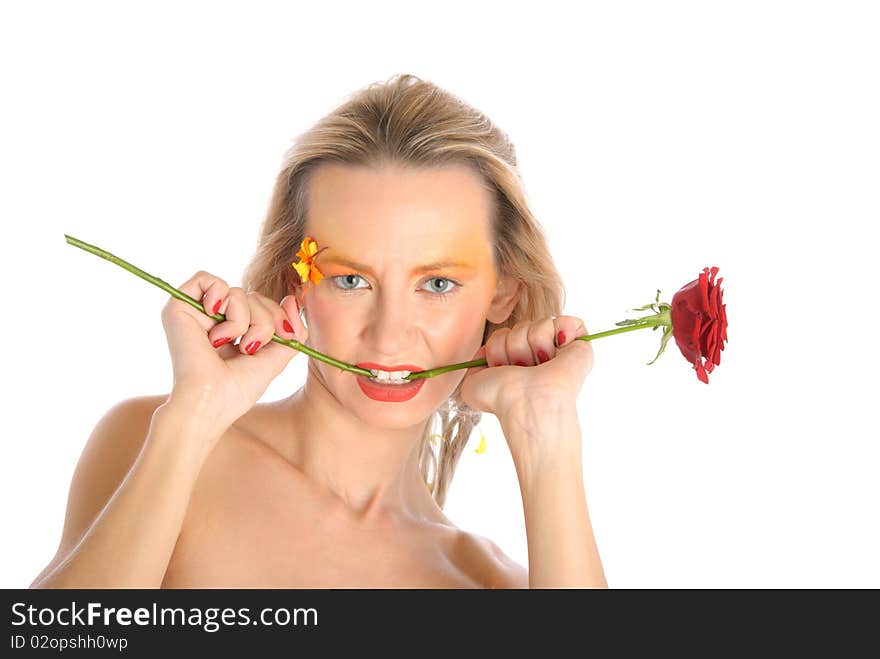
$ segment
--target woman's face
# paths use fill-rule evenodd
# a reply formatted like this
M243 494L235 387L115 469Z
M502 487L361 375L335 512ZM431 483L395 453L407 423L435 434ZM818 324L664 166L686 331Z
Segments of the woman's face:
M430 169L372 168L330 164L319 167L312 180L307 232L322 250L315 261L324 277L318 285L309 284L303 300L312 348L349 363L371 362L387 366L411 364L422 370L469 360L480 346L486 319L497 286L490 235L491 196L476 172L462 165ZM404 402L372 399L362 390L356 375L312 359L328 390L348 409L368 423L390 428L407 428L428 417L452 393L465 374L464 369L425 379L419 393Z

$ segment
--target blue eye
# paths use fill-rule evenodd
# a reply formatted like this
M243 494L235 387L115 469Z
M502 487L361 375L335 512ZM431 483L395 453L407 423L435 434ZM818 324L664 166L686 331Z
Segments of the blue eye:
M461 285L450 279L442 277L432 277L425 283L444 282L444 284L441 288L446 289L439 291L435 289L427 292L433 293L438 298L442 298L455 292ZM364 279L359 275L351 273L342 275L329 277L335 287L347 293L351 293L357 290L364 290L357 288L350 288L345 285L340 285L339 280L351 284ZM449 284L455 286L450 291Z
M351 291L357 289L347 288L344 286L340 286L336 281L342 279L349 280L352 278L361 279L360 275L350 274L335 276L328 278L333 281L335 286L345 291Z
M446 286L443 286L444 290L439 292L435 290L434 292L441 296L450 294L449 284L453 285L452 291L456 290L458 287L457 283L449 279L441 277L433 277L425 283L438 282L444 282Z

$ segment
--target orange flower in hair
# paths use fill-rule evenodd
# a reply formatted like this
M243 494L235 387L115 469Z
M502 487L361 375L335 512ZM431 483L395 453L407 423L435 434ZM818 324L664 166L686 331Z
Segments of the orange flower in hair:
M319 250L316 243L310 236L306 236L301 245L301 249L295 254L299 258L299 262L293 262L292 265L300 276L301 281L304 285L310 281L317 285L323 277L315 262L316 256L327 247Z

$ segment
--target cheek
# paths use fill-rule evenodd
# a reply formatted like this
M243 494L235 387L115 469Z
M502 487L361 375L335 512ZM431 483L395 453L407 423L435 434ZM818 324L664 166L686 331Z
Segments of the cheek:
M304 303L305 309L304 314L308 322L310 337L324 345L336 343L337 338L345 335L348 324L340 321L338 305L333 301L316 295L314 289L307 293Z
M467 361L475 350L479 347L485 324L485 311L482 298L476 297L465 301L461 304L449 305L450 311L439 311L426 328L426 332L437 350L450 355L452 360L467 353L460 361Z

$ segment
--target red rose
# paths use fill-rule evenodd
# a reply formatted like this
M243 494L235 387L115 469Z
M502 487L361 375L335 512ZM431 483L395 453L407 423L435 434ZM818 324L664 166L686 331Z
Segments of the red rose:
M720 364L720 355L727 337L726 305L722 304L723 291L719 287L724 278L719 278L717 283L713 281L718 269L706 267L697 279L685 285L673 296L671 304L671 317L674 339L684 357L693 364L700 381L708 384L708 373L712 372L715 366Z

